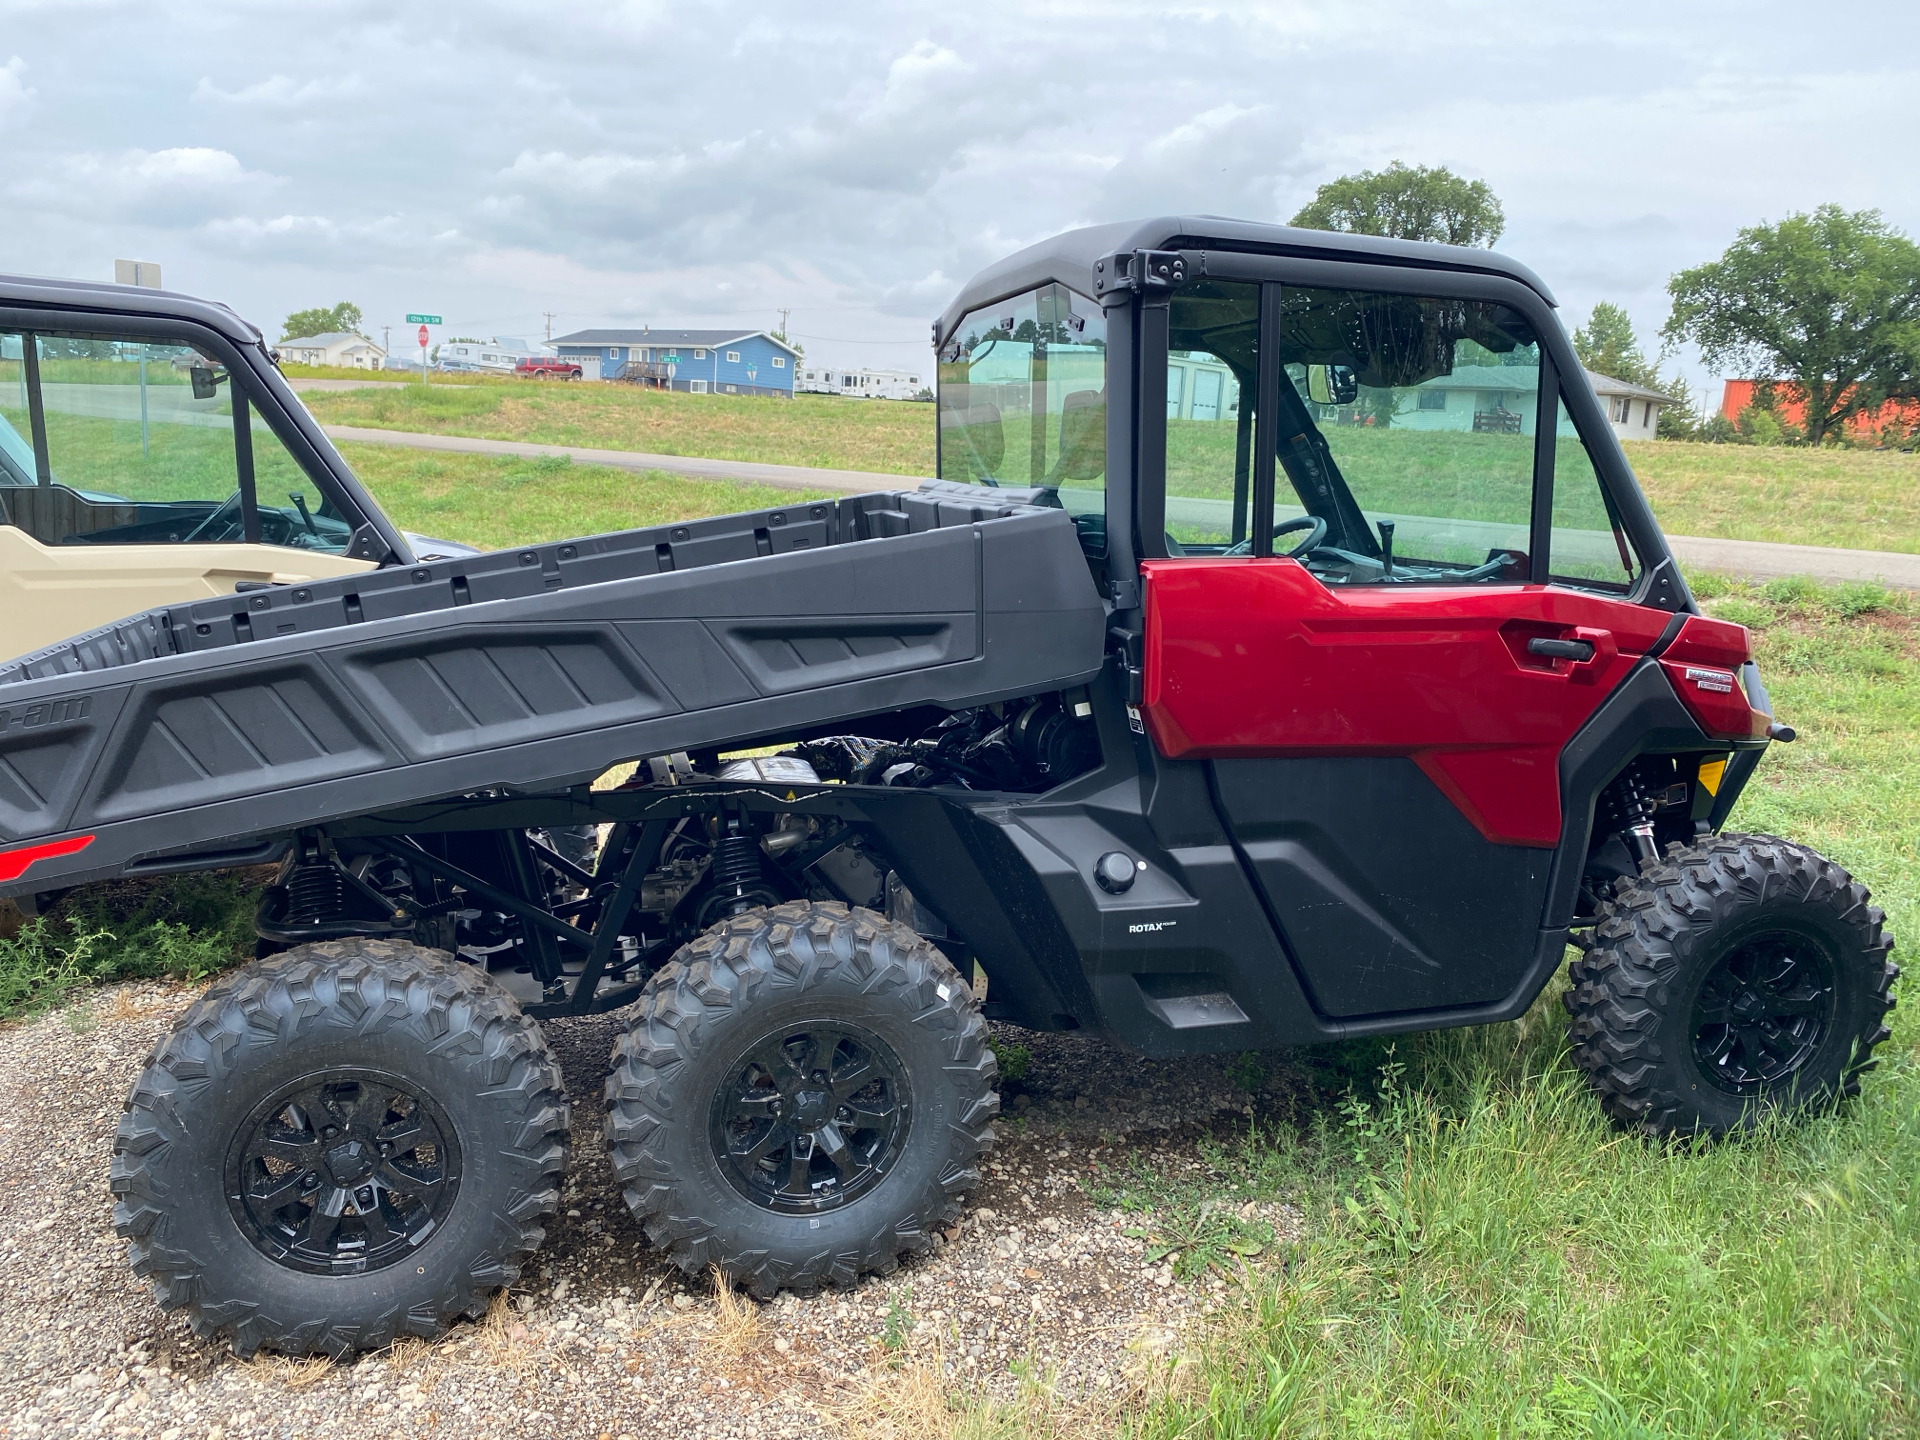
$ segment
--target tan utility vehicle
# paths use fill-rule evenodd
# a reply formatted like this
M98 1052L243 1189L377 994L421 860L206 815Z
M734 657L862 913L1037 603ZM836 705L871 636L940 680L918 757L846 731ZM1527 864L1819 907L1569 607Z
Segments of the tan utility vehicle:
M220 596L250 585L299 584L439 555L472 554L470 548L405 536L384 518L270 365L260 332L224 308L159 291L0 276L0 663L138 612ZM233 348L209 340L208 324ZM234 364L248 352L258 364Z

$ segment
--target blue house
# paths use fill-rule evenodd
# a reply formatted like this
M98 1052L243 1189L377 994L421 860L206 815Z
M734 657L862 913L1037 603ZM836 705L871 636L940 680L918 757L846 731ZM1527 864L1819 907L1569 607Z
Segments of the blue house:
M580 360L583 373L608 379L628 378L683 392L792 397L798 351L766 332L672 329L654 331L645 326L637 330L590 329L557 338L552 342L561 358Z

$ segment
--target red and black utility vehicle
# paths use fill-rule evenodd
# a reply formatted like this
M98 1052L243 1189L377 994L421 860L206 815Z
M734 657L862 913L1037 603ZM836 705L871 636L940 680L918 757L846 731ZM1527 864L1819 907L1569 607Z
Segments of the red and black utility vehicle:
M614 1008L627 1016L604 1095L613 1165L649 1236L689 1270L715 1264L761 1294L888 1271L957 1213L999 1106L984 1020L1098 1032L1154 1057L1509 1020L1531 1005L1573 943L1573 1053L1615 1119L1653 1135L1718 1133L1851 1092L1882 1037L1894 974L1880 913L1841 868L1789 840L1722 831L1777 724L1740 628L1698 612L1534 275L1498 254L1205 219L1168 219L1073 231L977 277L936 324L940 477L920 487L423 564L386 536L379 570L152 611L0 668L0 890L27 897L103 878L278 859L258 920L261 960L210 988L156 1052L128 1102L112 1162L118 1224L159 1297L238 1347L345 1353L477 1313L538 1244L566 1161L567 1101L536 1021ZM0 327L74 334L147 322L193 333L270 425L303 435L322 488L352 480L229 313L138 293L9 300L0 285Z

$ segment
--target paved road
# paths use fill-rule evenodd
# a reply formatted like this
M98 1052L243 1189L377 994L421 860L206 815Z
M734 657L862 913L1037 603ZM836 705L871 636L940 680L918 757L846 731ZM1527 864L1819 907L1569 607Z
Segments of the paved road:
M917 488L923 477L709 459L328 425L325 432L336 441L383 444L460 453L531 457L567 457L576 463L605 465L634 470L655 470L709 480L757 483L775 487L824 492L861 493L878 489ZM1920 590L1920 555L1669 535L1668 542L1684 570L1720 572L1758 580L1805 575L1823 581L1877 581L1903 589ZM353 382L303 382L346 385Z

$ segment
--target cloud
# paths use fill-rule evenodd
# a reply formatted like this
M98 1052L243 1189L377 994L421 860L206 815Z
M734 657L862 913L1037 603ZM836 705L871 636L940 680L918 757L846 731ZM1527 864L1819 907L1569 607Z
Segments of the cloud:
M25 62L16 54L0 65L0 129L4 129L12 117L24 113L37 94L36 90L26 85L22 77L26 69Z
M81 218L165 226L189 226L239 212L248 201L280 185L277 177L247 170L230 151L208 147L188 146L151 151L135 149L111 155L87 154L56 156L11 186L11 195L21 205Z
M289 111L352 98L364 93L367 87L358 76L314 78L298 82L284 75L274 75L232 91L219 88L207 76L202 76L192 94L193 101L227 106Z

